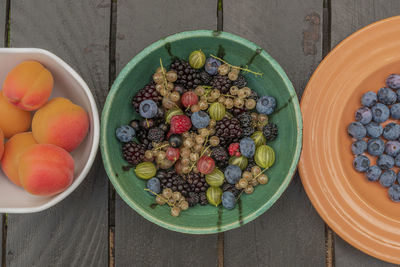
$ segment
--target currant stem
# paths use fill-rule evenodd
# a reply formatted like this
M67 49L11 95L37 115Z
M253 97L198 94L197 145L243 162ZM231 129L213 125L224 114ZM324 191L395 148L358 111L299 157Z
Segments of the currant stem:
M167 204L171 207L175 207L175 205L171 205L168 201L168 199L167 199L161 195L156 193L151 190L147 188L146 188L143 190L150 192L155 195L161 197L166 203Z
M262 77L263 73L259 73L251 70L250 69L242 68L241 67L232 65L220 58L215 56L215 55L210 54L210 56L216 59L217 59L233 68L241 70L247 72L251 73L257 76L257 75Z

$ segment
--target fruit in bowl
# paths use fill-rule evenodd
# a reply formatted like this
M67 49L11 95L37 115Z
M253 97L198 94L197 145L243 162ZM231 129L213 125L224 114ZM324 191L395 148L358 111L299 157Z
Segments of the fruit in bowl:
M173 35L152 45L133 59L125 68L117 79L107 99L102 117L102 154L107 172L117 191L128 204L146 218L169 229L189 233L214 233L234 228L254 219L273 204L289 183L296 167L301 145L301 118L296 96L290 83L281 68L267 54L252 43L231 34L208 31L196 31ZM148 183L138 178L134 171L144 163L154 164L156 171L155 176L146 178L156 182ZM268 162L261 161L266 170L256 165L257 147L268 144L268 149L259 150L268 155ZM118 138L118 129L130 123L131 129L127 133L136 132L129 138ZM141 110L142 101L150 101L149 109ZM224 172L228 167L235 170L226 177ZM160 184L160 192L151 192L155 185ZM223 192L229 192L235 195L235 202L228 196ZM170 55L164 47L167 43L172 48ZM174 201L170 201L170 194L179 194ZM180 207L180 202L188 202L189 207ZM149 110L155 110L157 106L157 112L143 113ZM286 130L278 133L278 127ZM230 144L236 144L230 152ZM259 110L255 108L260 99ZM260 100L264 95L269 98ZM171 149L180 149L178 153ZM275 150L273 157L270 150Z
M0 128L4 133L4 137L0 141L0 168L0 212L22 213L39 211L48 208L62 200L74 190L85 177L94 159L98 142L96 132L99 127L96 106L89 90L84 82L72 69L56 56L46 51L38 49L0 49L0 60L7 63L0 66L0 82L2 86L0 93L0 116L5 119L0 121Z

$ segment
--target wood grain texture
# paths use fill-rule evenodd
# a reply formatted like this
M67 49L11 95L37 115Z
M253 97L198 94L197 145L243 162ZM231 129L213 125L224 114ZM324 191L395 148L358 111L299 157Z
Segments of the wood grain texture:
M8 1L4 0L0 0L0 47L4 47L4 43L6 28L6 12L7 14L6 3Z
M115 238L115 266L217 266L217 235L198 236L181 234L166 230L147 221L130 208L118 195L116 201ZM130 59L144 48L153 42L168 35L182 31L198 29L216 29L217 19L217 2L213 0L202 1L198 0L189 1L177 0L159 0L153 1L139 0L133 1L119 0L117 8L117 47L116 51L117 71L121 69Z
M22 215L9 215L8 220L7 251L7 266L108 266L108 225L107 208L108 194L107 177L103 168L99 154L96 159L93 167L87 178L72 194L59 204L45 211L39 213ZM46 49L56 54L63 59L85 79L91 89L100 108L104 102L108 90L108 55L110 6L108 1L99 0L83 1L42 0L34 1L11 1L11 46L16 47L37 47Z
M396 0L336 0L332 2L332 8L331 12L332 16L331 30L332 47L336 46L336 45L352 33L373 22L389 17L397 15L400 13L400 1ZM344 241L336 235L335 242L335 261L337 267L346 266L362 267L379 266L397 266L376 259L356 249Z
M312 206L305 193L300 181L297 173L287 190L271 209L254 221L243 227L225 233L225 266L323 266L325 262L324 243L324 224ZM279 62L290 78L299 96L301 95L310 76L322 58L322 1L313 0L301 1L291 1L259 0L257 1L224 1L224 30L237 34L257 43Z

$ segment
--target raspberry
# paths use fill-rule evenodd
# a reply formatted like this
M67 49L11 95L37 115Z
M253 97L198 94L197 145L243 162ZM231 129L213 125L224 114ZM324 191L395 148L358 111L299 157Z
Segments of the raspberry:
M239 143L231 143L229 146L228 150L230 155L233 156L239 156L241 155L239 151L239 147L240 147Z
M189 130L192 126L192 124L190 118L185 115L176 115L171 118L171 121L170 132L174 133L179 134L183 133Z

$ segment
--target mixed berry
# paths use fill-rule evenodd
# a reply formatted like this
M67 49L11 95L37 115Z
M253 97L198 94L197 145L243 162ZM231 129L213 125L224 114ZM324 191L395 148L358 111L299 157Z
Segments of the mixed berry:
M141 119L132 120L128 125L123 125L116 129L116 136L122 144L122 155L127 162L135 166L134 172L138 178L147 180L146 191L155 198L157 204L171 206L171 216L179 216L180 212L197 205L221 205L229 210L234 208L242 193L251 194L258 184L268 184L268 177L264 172L273 165L275 160L275 151L266 143L274 140L278 134L278 125L269 121L269 115L273 114L276 107L276 99L268 95L260 97L255 91L248 87L244 74L250 72L257 75L261 74L232 65L212 55L207 58L201 50L190 53L189 60L175 59L168 69L164 68L160 59L160 66L152 76L152 80L133 97L132 104L136 112L140 114ZM361 150L361 146L355 149Z
M388 188L388 195L391 200L395 202L400 202L400 172L398 168L400 165L400 125L396 120L400 119L400 74L390 74L386 80L386 87L380 89L377 93L370 91L365 93L361 99L362 107L357 110L355 114L355 121L349 124L347 129L348 133L354 140L351 146L351 150L355 157L353 161L353 165L356 171L365 173L366 178L372 182L378 182L383 186Z

